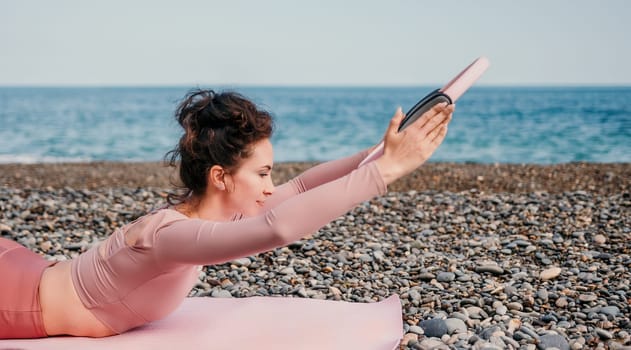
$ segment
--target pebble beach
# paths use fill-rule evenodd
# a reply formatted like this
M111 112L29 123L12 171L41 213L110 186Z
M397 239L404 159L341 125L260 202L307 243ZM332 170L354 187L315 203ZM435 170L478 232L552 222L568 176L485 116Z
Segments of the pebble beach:
M428 163L411 175L391 185L387 194L362 204L310 236L282 248L203 269L190 297L213 297L286 296L373 303L396 293L402 301L404 334L400 349L631 349L631 163L573 163L550 165ZM117 228L163 204L173 178L172 172L159 163L97 163L0 164L0 236L12 239L53 261L73 258L108 236ZM314 163L280 163L274 167L275 183L282 183Z

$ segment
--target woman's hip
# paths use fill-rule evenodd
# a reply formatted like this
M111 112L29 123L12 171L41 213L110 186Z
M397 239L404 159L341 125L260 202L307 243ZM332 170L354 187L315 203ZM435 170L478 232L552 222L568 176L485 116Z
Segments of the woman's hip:
M0 285L0 339L15 338L30 338L47 337L43 325L38 291L42 274L47 267L55 263L54 261L49 261L25 247L9 239L0 238L0 274L2 281Z

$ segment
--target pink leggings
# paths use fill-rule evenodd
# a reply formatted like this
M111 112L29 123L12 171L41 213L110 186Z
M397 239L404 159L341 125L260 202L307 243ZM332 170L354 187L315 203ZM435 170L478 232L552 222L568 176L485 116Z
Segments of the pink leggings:
M39 298L39 284L44 270L49 266L56 263L53 261L49 261L25 247L9 239L0 238L0 339L21 338L34 338L47 337L43 323Z

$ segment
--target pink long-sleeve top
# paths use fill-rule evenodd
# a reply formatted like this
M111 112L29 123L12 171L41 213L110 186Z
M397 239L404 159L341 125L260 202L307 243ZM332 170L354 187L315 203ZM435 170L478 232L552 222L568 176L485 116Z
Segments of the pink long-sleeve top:
M371 163L355 169L368 152L362 152L353 156L319 165L309 170L281 186L267 199L264 213L255 217L241 218L235 213L235 221L217 222L189 218L175 210L168 208L158 210L141 217L117 230L105 240L73 260L71 270L73 285L81 301L100 321L114 332L120 333L151 321L163 318L176 309L188 294L198 279L198 266L203 265L219 264L285 245L317 230L363 201L386 192L386 186L376 165ZM140 230L139 238L131 247L125 243L125 234L133 230Z

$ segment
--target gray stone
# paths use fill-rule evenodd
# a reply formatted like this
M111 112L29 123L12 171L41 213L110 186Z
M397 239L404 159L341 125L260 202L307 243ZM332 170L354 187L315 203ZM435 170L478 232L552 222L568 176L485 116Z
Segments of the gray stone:
M251 260L248 258L242 258L234 260L231 263L237 266L248 266L251 264Z
M481 350L504 350L505 348L505 347L500 345L487 342L485 342L481 344L476 344L476 348L480 349Z
M467 321L470 319L465 315L463 313L457 312L453 312L450 316L450 318L456 318L466 322Z
M217 298L232 298L232 296L230 292L226 290L216 290L215 288L211 294L212 297Z
M416 300L420 300L422 296L421 295L418 291L413 289L408 292L409 299L413 301Z
M475 269L476 272L481 273L490 273L499 275L504 273L504 269L499 266L490 264L490 265L477 266Z
M515 340L504 335L505 336L501 336L501 339L506 343L510 344L514 349L518 349L520 347L518 342L515 341Z
M507 305L507 308L511 310L515 310L519 311L523 310L523 305L521 303L517 302L512 302Z
M424 329L418 326L410 326L409 328L409 332L420 335L424 335Z
M469 317L475 319L486 318L489 316L479 307L475 306L471 306L466 308L466 310L469 315Z
M428 272L424 272L424 273L419 274L418 278L422 281L429 281L437 277L433 274Z
M517 293L517 289L514 286L510 285L506 285L504 288L504 292L509 296L511 296Z
M448 333L449 330L444 320L440 319L431 319L420 322L419 325L424 330L424 334L429 337L435 337L439 338Z
M528 334L520 331L516 331L513 335L513 339L518 340L516 341L527 340L532 340L533 338Z
M480 337L486 340L489 340L495 333L500 331L500 328L497 326L492 326L482 330L479 334Z
M468 282L472 279L471 275L465 274L462 275L457 277L457 281L462 282Z
M578 298L581 302L589 302L597 300L598 298L595 294L591 293L587 293L585 294L580 294Z
M445 320L445 321L448 331L449 334L458 333L464 333L467 331L467 327L465 323L461 319L455 318L449 318Z
M602 339L604 340L608 340L613 338L613 334L610 332L600 328L595 328L595 331L598 336Z
M539 289L536 294L538 298L545 302L549 301L548 300L549 295L547 290L545 289Z
M370 255L366 254L361 254L359 258L361 262L365 262L364 263L368 262L372 262L373 260L373 259Z
M520 331L528 335L534 339L539 339L540 337L537 333L528 326L524 324L522 324L521 328L520 326Z
M455 278L455 274L451 272L441 272L437 275L436 279L441 282L450 282L454 280Z
M384 260L385 258L385 254L381 251L378 250L373 253L373 255L376 261L380 262Z
M295 270L291 267L286 267L281 270L280 271L281 274L286 275L295 275Z
M506 314L508 310L506 306L503 305L499 305L495 310L496 314L502 316Z
M607 307L603 307L599 308L598 312L603 314L611 316L616 317L620 314L620 309L616 306L605 306Z
M543 350L551 348L556 348L560 350L570 350L569 344L567 340L562 336L558 334L551 333L543 335L539 338L539 342L536 346L540 349Z
M422 349L443 350L443 349L447 350L450 348L442 342L442 341L430 338L425 338L427 339L424 339L419 343L414 346L418 349Z

